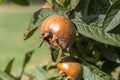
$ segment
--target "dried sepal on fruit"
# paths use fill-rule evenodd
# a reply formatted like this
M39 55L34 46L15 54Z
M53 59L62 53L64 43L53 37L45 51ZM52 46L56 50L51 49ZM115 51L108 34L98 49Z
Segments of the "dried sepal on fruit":
M64 73L68 76L67 77L65 80L71 79L72 80L80 80L82 77L82 66L81 61L80 61L77 59L73 57L68 56L64 56L63 58L62 56L61 62L57 63L56 65L59 70L60 70L57 76L58 76L63 73Z
M49 17L44 20L40 28L40 32L42 36L43 40L43 41L47 41L50 45L52 48L59 49L61 48L64 49L71 46L75 39L76 32L74 24L66 17L58 15L53 15Z

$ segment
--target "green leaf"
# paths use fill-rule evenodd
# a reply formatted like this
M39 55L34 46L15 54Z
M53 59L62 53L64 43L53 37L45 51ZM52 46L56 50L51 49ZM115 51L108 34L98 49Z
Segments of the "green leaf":
M49 61L47 65L42 66L45 71L48 71L52 69L55 69L56 68L55 64L54 66L52 61Z
M79 33L85 36L95 40L102 43L111 45L120 47L120 35L116 34L110 33L105 32L102 28L97 27L88 25L85 24L80 22L73 19L74 20L72 20L74 24L75 24L77 28Z
M34 50L27 52L24 59L23 68L25 68L25 67L30 60L32 56L32 55L34 52Z
M25 67L30 60L34 51L34 50L27 52L24 59L22 69L21 73L19 77L20 80L21 80L22 75L24 71Z
M56 15L58 13L56 12L52 9L42 9L41 12L40 12L38 17L41 23L48 17L52 15Z
M82 11L81 12L83 16L87 16L89 7L90 1L91 0L83 0L83 2L81 2L82 7Z
M113 48L108 46L97 44L96 48L98 49L102 56L108 60L112 61L113 62L120 63L120 58L116 52L115 52Z
M50 47L52 61L55 62L57 61L57 58L59 54L59 50L58 50L51 48Z
M6 67L4 71L5 72L8 74L10 74L12 67L13 63L15 59L14 57L12 60L10 60Z
M88 12L89 16L91 14L105 14L107 10L111 4L110 5L110 0L90 0L89 7L89 12L88 10L89 14Z
M103 27L105 28L105 32L106 30L107 32L112 30L118 26L119 24L120 26L120 0L119 0L115 2L109 9L106 15L106 17L104 21Z
M53 0L47 0L48 3L52 4L53 2Z
M113 3L117 1L118 0L111 0Z
M25 6L28 6L29 4L28 0L9 0L17 4Z
M48 76L48 73L41 67L38 68L38 66L35 70L35 77L39 80L47 80Z
M84 80L116 80L114 79L109 75L100 70L96 67L92 65L87 63L83 63L83 76Z
M39 10L35 12L32 18L26 31L24 34L25 39L23 40L26 40L30 38L35 32L38 28L40 26L41 22L39 19L39 17L38 17L42 9L39 9Z
M54 15L58 13L56 12L52 9L39 9L41 10L36 11L33 16L31 20L27 29L27 34L25 36L25 40L29 39L34 33L38 28L39 26L40 28L40 26L44 20L46 18L52 15Z
M75 9L79 2L79 0L56 0L57 3L68 10L72 10Z
M35 76L37 79L38 80L59 80L57 79L56 79L55 75L57 74L55 73L48 74L47 71L46 71L41 67L36 67L35 70Z
M81 17L82 21L87 24L95 26L100 26L98 27L102 26L105 16L106 15L88 15L90 16Z
M16 80L14 79L6 73L5 72L1 72L0 70L0 80Z

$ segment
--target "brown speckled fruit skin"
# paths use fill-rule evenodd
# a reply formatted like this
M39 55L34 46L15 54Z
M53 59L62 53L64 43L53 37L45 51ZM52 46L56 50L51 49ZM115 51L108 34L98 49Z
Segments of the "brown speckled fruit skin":
M50 47L57 48L64 48L64 49L71 46L74 41L75 37L75 33L76 35L75 31L75 27L73 23L67 18L62 16L56 15L52 15L54 16L51 16L45 19L42 24L40 30L40 34L41 32L42 36L46 33L51 33L51 34L56 36L58 39L56 40L57 44L58 45L54 45L54 42L52 42L48 40L45 40L52 46Z
M81 63L76 60L75 58L71 57L67 57L69 56L62 58L62 62L57 63L57 68L61 71L65 73L66 73L66 75L71 77L72 80L79 80L82 76L82 67Z

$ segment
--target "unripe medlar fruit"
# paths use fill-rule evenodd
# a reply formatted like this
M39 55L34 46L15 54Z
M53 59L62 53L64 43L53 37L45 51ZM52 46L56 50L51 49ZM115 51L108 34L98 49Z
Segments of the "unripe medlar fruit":
M82 77L82 67L81 62L77 59L73 57L67 56L63 57L62 56L61 62L57 63L57 67L60 71L60 73L58 74L65 73L68 77L67 78L70 78L72 80L80 80ZM66 80L68 79L64 79Z
M50 45L52 48L59 49L61 48L64 49L71 46L75 39L75 36L76 32L74 24L66 17L58 15L54 15L52 16L51 16L45 19L42 24L40 30L41 36L42 34L43 41L47 41Z

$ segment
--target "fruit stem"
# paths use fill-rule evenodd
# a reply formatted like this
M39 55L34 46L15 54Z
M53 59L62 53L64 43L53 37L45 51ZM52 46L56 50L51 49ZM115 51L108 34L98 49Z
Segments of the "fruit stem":
M69 76L64 80L68 80L72 77Z

